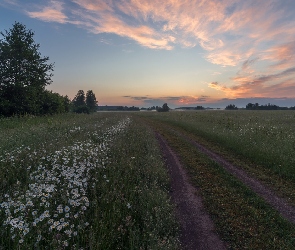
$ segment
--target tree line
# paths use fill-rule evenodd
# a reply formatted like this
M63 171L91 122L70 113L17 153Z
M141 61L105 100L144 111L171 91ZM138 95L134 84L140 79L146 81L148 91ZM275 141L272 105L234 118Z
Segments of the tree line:
M146 108L142 108L142 110L153 111L151 110L156 110L158 112L167 112L171 109L169 108L167 103L165 103L161 106L163 107L158 106L154 106L144 109Z
M71 101L68 96L64 96L45 89L45 87L51 84L52 80L54 64L49 62L49 57L42 57L39 51L40 45L34 42L34 32L26 28L26 26L16 21L12 28L0 33L2 37L0 40L0 116L8 116L29 114L34 115L42 115L60 113L72 111L79 113L88 113L96 111L97 102L94 94L92 90L88 90L85 97L83 90L79 90L75 98Z
M272 104L268 103L270 104L264 105L260 105L257 103L253 104L255 103L249 103L246 105L246 109L251 110L293 110L295 109L295 105L294 107L287 108L289 107L282 107Z
M249 103L246 105L246 109L249 110L295 110L295 106L293 107L287 108L289 107L282 107L275 105L268 103L270 104L264 105L260 105L257 103ZM239 108L233 104L228 104L225 109L228 110L236 110Z

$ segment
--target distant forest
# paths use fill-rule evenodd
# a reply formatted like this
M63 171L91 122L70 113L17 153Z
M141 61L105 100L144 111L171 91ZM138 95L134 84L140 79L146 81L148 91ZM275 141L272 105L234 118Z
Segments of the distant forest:
M254 103L249 103L246 105L246 109L249 110L295 110L295 106L289 108L287 107L281 107L270 103L266 105L259 105L258 103L252 104ZM224 109L229 110L236 110L239 108L234 105L235 104L230 104Z

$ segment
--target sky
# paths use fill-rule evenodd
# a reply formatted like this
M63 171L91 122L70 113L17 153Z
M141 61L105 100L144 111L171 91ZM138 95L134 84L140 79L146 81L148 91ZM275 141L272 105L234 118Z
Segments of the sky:
M40 44L40 54L50 58L50 63L54 63L53 83L46 88L62 95L68 95L72 100L79 90L93 90L100 105L116 105L146 107L168 103L169 107L195 106L214 107L224 107L229 104L234 104L239 107L245 107L247 103L272 104L283 106L295 106L295 0L289 0L132 0L0 0L0 31L9 30L15 22L20 22L35 33L35 42Z

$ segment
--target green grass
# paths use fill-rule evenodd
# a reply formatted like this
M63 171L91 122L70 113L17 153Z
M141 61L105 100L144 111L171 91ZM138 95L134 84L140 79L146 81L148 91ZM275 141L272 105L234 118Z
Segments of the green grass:
M29 117L4 119L0 120L1 145L0 152L0 249L55 249L59 248L80 249L178 249L177 226L168 194L169 180L156 143L151 131L133 122L127 114L98 113L91 115L80 115L70 114L47 117Z
M295 227L280 217L279 213L268 205L258 196L234 177L226 172L223 168L201 153L197 149L184 139L172 131L167 129L167 125L159 122L154 122L150 120L149 124L159 131L166 139L180 157L182 162L187 169L191 178L192 183L198 188L200 194L203 198L207 209L216 226L218 232L227 243L229 249L294 249L295 245Z
M242 167L251 175L265 183L279 194L287 199L295 206L295 143L295 111L240 111L203 111L181 112L170 112L165 114L153 112L141 112L139 115L144 118L161 122L171 129L177 129L211 149L217 152L229 161Z
M295 204L294 137L295 112L291 111L237 111L230 112L220 111L196 112L142 113L99 113L91 115L80 115L70 114L42 117L5 118L0 120L0 249L54 249L59 248L82 249L178 249L178 228L173 215L173 207L168 196L169 180L153 133L144 124L148 123L160 130L179 155L204 199L207 208L213 218L219 233L232 249L294 249L294 227L281 218L276 212L250 190L197 150L169 129L174 129L218 152L228 160L241 166L254 176L266 183Z
M174 249L177 242L175 236L177 232L177 228L173 216L173 209L166 194L169 187L169 181L164 167L155 141L151 132L147 133L146 128L132 127L116 144L111 153L112 164L106 170L106 176L110 176L110 182L114 185L107 185L104 193L99 189L95 190L99 195L100 199L95 210L99 218L96 228L100 230L93 230L94 236L98 239L94 248L105 249L115 249L119 246L125 249ZM103 242L99 239L105 239Z

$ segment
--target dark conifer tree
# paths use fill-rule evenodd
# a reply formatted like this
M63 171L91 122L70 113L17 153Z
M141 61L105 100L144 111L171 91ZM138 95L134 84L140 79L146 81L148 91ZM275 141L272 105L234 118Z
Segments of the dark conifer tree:
M95 112L97 109L97 101L95 95L92 90L88 90L86 94L86 105L89 109L91 112Z
M86 105L85 98L85 94L83 90L79 90L76 95L72 102L73 108L73 112L80 113L89 113L90 111L88 107Z

